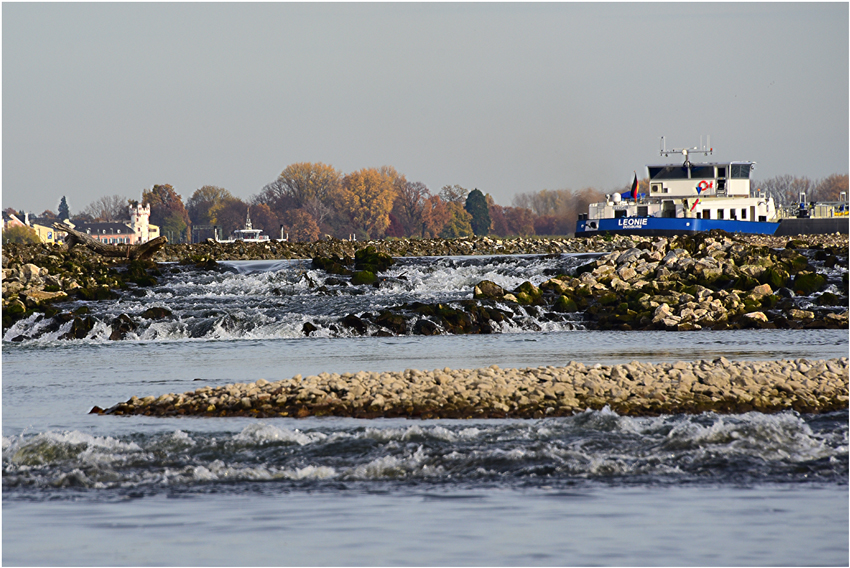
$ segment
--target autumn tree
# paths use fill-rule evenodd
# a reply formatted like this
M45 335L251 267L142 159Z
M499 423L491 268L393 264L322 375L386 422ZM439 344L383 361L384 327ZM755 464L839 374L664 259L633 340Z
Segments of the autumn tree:
M280 228L282 224L280 216L267 205L262 203L251 205L249 211L253 229L260 229L271 238L276 239L280 237Z
M468 194L464 208L471 215L471 226L472 230L475 235L485 235L489 234L491 222L487 201L483 193L476 188Z
M218 233L220 238L227 238L234 230L244 228L248 211L248 204L239 198L231 197L220 202L214 210L213 224L218 228Z
M389 214L389 223L388 227L385 232L385 238L401 238L407 236L404 228L396 216L395 216L392 211Z
M299 242L312 242L317 240L321 234L319 226L311 215L302 209L293 209L284 213L282 217L283 225L283 230L287 234L290 241Z
M161 234L175 241L184 241L187 236L191 221L185 208L181 197L170 184L155 185L149 190L142 190L142 205L150 205L151 211L150 222L160 227Z
M369 239L381 237L389 224L389 213L392 207L395 196L395 190L392 178L388 175L374 168L365 168L356 172L346 175L337 191L337 208L351 223L353 227Z
M129 207L129 198L115 194L110 196L104 196L99 198L83 208L82 213L89 215L95 222L112 222L130 220Z
M761 190L767 196L773 198L777 205L787 205L799 202L801 192L806 194L807 200L812 201L812 192L814 185L812 181L805 177L801 178L786 174L763 180L754 181L750 186L757 190Z
M491 230L493 234L503 237L510 236L510 231L504 211L505 208L495 203L489 195L488 198L488 209L491 219Z
M534 213L529 209L518 207L507 207L504 212L510 235L524 236L534 235Z
M320 228L333 217L335 210L331 204L331 200L327 197L324 201L316 197L312 197L305 201L301 209L310 215L314 221Z
M848 174L832 174L818 183L815 192L815 196L818 201L839 201L842 192L845 192L845 200L848 194Z
M575 225L579 214L586 212L589 204L603 199L605 194L589 187L577 192L567 189L551 190L545 189L538 192L520 193L513 198L513 206L531 211L533 215L533 226L536 234L563 235L574 233ZM648 184L648 178L638 183ZM514 212L514 221L516 221L518 213Z
M193 225L215 225L215 215L216 209L221 207L225 201L233 198L232 194L227 190L221 187L209 185L205 185L194 192L187 202L186 207L189 218Z
M280 212L292 208L303 208L308 201L315 200L325 203L330 202L338 187L342 178L342 174L331 166L320 162L316 163L302 162L288 165L274 182L264 187L258 198L275 210Z
M472 217L464 208L460 202L454 201L446 204L449 212L449 217L440 234L441 238L455 238L472 236L473 232L471 223Z
M441 199L439 195L435 195L427 198L423 204L421 234L422 238L434 238L438 237L449 220L451 215L446 203Z

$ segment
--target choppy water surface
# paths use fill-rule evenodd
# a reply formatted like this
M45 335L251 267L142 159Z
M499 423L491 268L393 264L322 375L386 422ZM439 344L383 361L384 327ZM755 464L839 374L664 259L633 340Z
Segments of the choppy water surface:
M338 418L227 419L119 417L86 414L93 405L107 406L126 398L192 390L200 386L330 372L553 365L708 359L828 358L848 355L847 331L589 332L566 325L535 332L519 328L488 336L300 337L302 323L412 301L449 301L469 296L473 284L485 277L510 288L527 279L537 283L579 261L568 257L524 257L513 264L499 259L424 259L394 268L396 279L380 288L355 289L331 282L299 261L230 264L226 273L205 273L179 269L146 296L90 304L91 313L105 323L84 340L58 340L59 331L38 332L35 318L7 333L3 345L3 563L18 565L581 565L664 564L691 565L848 564L848 413L815 416L792 413L631 418L604 411L543 420L358 420ZM148 323L125 341L107 341L109 316L138 313L155 304L170 308L175 319Z

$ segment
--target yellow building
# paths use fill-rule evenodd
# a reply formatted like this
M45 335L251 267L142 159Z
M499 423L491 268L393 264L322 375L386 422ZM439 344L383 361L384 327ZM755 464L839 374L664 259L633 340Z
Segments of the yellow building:
M45 221L33 220L31 223L31 227L37 234L42 243L53 244L59 244L64 243L66 233L63 231L58 231L52 227L52 223ZM73 227L69 220L65 222Z

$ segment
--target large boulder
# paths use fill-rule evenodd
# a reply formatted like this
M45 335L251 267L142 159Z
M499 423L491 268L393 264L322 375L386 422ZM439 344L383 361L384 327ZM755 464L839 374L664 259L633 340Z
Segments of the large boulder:
M796 294L807 296L817 291L826 284L827 280L826 277L820 274L811 272L802 272L795 275L793 283L793 289Z
M374 246L370 245L362 249L356 251L354 260L355 266L355 270L362 271L368 271L374 273L382 272L388 269L395 261L390 255L378 251Z
M42 290L28 290L28 291L21 293L20 296L29 307L33 308L45 304L66 299L69 296L63 291L58 291L50 292Z
M500 300L504 297L505 291L502 287L489 280L483 280L476 285L473 292L473 298L478 299Z

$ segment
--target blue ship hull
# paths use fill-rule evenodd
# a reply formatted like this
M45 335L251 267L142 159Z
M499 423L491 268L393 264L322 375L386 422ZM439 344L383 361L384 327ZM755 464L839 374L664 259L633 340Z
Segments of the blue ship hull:
M624 218L580 220L577 223L575 237L584 237L606 233L628 235L667 236L705 232L715 229L719 229L731 233L773 235L779 226L779 222L768 222L691 218L635 217L622 217ZM592 223L596 224L597 228L587 227Z

